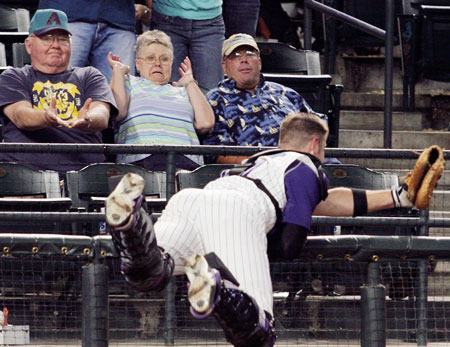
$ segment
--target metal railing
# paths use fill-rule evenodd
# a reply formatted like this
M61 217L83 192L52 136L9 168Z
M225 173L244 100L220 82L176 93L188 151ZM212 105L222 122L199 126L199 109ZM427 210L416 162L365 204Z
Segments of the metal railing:
M429 227L450 227L450 218L430 218L427 212L422 212L419 217L359 217L355 218L313 217L313 225L382 226L402 226L417 227L421 236L400 237L396 236L380 238L375 236L359 237L329 236L310 238L305 247L299 255L299 259L318 259L344 257L349 260L368 262L368 273L374 275L369 277L361 311L368 313L375 300L384 300L385 294L378 284L380 253L388 260L406 256L419 262L419 286L417 300L417 338L419 347L426 344L427 270L429 258L449 260L450 237L426 237ZM109 237L104 236L94 237L59 235L30 235L0 234L0 249L7 256L19 251L26 253L33 249L36 256L42 248L38 244L51 244L50 253L61 254L61 249L72 242L79 248L82 243L83 252L92 258L91 267L85 271L83 282L83 306L85 301L91 306L96 299L104 302L107 295L107 284L104 283L106 270L99 260L107 256L118 257ZM262 147L187 146L109 145L39 144L4 144L0 145L0 152L26 152L103 153L107 155L122 153L167 153L167 199L175 193L175 171L174 158L175 154L231 155L248 155L267 149ZM0 220L13 221L26 219L30 221L61 221L97 223L104 220L104 213L84 212L0 212ZM356 149L333 148L325 150L328 157L351 158L360 158L415 159L418 155L416 150ZM379 310L367 317L363 312L362 339L363 345L382 345L384 337L379 334L386 311ZM175 315L174 288L173 283L167 288L165 324L165 342L169 345L174 343ZM87 315L83 314L83 326L95 327L91 329L83 329L83 339L88 347L94 336L103 336L108 325L96 325L92 322L100 319L97 315L104 317L101 309ZM88 290L94 285L98 285L104 289L98 298ZM444 151L445 159L450 158L450 151Z
M312 11L313 9L332 17L385 41L385 90L384 99L385 103L384 108L384 148L392 148L392 129L393 87L393 66L394 8L394 0L385 0L386 6L386 30L381 29L338 10L314 0L305 0L304 5L305 37L304 35L305 49L310 51L312 47Z

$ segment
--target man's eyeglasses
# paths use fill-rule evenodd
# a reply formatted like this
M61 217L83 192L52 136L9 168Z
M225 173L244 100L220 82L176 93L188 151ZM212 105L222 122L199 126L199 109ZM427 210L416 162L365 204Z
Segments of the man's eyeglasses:
M154 56L148 56L146 57L139 57L136 59L141 59L145 61L146 63L150 65L154 65L157 61L159 61L161 65L170 65L172 62L172 58L168 56L161 56L158 58L157 58Z
M71 45L70 44L70 36L68 35L54 34L45 34L47 35L37 36L42 42L44 46L51 46L53 43L55 39L57 39L60 45L67 46Z
M249 59L255 59L259 56L257 51L247 50L245 51L236 51L231 53L228 57L229 58L233 60L237 60L243 57L245 57Z

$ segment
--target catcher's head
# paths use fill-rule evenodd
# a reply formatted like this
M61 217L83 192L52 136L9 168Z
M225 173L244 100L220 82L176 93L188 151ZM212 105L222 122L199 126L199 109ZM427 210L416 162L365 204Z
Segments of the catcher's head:
M307 113L298 113L288 115L281 124L280 133L279 148L295 150L309 153L315 155L323 162L324 156L324 151L329 131L325 122L315 115Z

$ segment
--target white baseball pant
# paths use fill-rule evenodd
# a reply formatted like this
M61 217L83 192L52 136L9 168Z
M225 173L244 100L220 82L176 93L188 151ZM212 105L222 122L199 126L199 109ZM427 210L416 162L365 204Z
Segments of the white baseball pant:
M215 252L234 275L240 284L240 288L255 299L259 307L265 310L273 315L273 295L267 251L267 222L270 211L266 211L262 206L267 206L267 202L260 201L264 195L252 182L248 181L243 184L256 188L255 194L244 193L234 190L226 190L184 189L172 197L169 201L164 212L155 225L155 232L158 244L162 247L171 255L175 262L174 275L183 274L185 259L194 253L204 255L211 252Z

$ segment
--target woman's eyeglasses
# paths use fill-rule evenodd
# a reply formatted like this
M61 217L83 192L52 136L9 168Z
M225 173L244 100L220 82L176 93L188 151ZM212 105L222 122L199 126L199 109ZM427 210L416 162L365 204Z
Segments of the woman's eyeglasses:
M169 65L173 62L172 61L171 57L167 56L161 56L158 58L154 56L149 56L145 57L139 57L136 59L141 59L145 61L146 63L150 65L154 65L158 60L161 65Z

